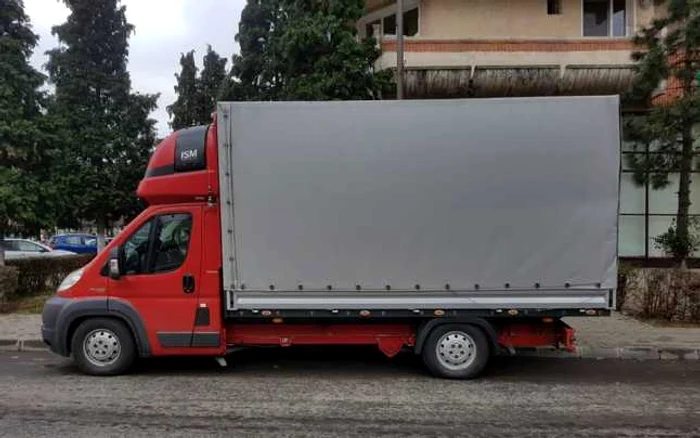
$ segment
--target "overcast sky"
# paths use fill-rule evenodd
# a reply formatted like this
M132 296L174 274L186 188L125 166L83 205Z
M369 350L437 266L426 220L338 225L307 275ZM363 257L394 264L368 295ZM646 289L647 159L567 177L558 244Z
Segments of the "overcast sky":
M201 69L201 58L205 52L207 44L211 44L218 53L229 60L226 68L230 68L230 56L239 49L234 39L245 0L121 0L126 7L127 20L135 26L135 32L130 39L129 69L134 90L149 93L160 93L159 109L151 115L158 120L159 136L170 132L167 113L165 107L174 101L175 74L179 69L179 58L181 53L194 49ZM51 28L64 22L68 15L68 10L60 0L24 0L26 12L31 20L34 32L41 37L32 59L33 64L44 71L43 66L47 60L45 52L57 46L57 40L51 33Z

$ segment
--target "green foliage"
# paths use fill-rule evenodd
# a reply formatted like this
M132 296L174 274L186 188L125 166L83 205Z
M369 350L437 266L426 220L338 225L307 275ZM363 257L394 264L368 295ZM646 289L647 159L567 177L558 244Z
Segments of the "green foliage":
M177 82L174 89L178 97L176 101L171 105L166 108L172 120L170 124L172 129L176 130L198 124L198 116L200 101L198 90L197 69L194 58L194 49L186 54L182 54L180 60L181 72L175 75Z
M227 60L218 55L211 46L207 46L207 52L203 58L203 67L199 81L200 107L199 119L196 124L203 125L208 124L212 122L211 114L215 111L217 102L223 91L223 88L226 82L226 68Z
M118 0L64 0L71 12L66 22L53 28L53 33L59 38L60 46L49 52L48 72L56 91L55 99L49 107L48 114L60 134L61 148L55 171L63 188L61 205L68 206L58 215L62 224L71 224L83 220L93 221L100 228L134 212L136 201L133 191L136 187L155 141L154 120L147 118L151 111L155 109L158 96L132 93L129 73L127 69L128 39L134 28L126 20L125 7L120 5Z
M378 72L374 71L374 63L380 54L372 39L359 42L354 24L364 11L365 2L361 0L342 1L338 0L249 0L243 11L237 39L241 48L241 55L234 56L231 82L225 94L225 99L238 100L331 100L380 99L390 88L390 71Z
M249 0L242 12L236 39L240 47L240 55L233 55L233 61L230 84L224 95L225 100L269 100L273 98L275 88L280 80L281 57L278 52L278 44L283 26L283 8L284 0Z
M693 129L700 121L700 98L695 77L700 68L698 53L700 46L700 4L695 0L669 0L666 4L669 13L666 17L654 20L651 25L641 31L634 41L640 50L634 53L633 58L636 62L636 79L634 88L625 97L628 103L645 105L652 108L644 115L627 120L624 127L625 137L639 147L653 152L630 158L630 163L635 172L635 179L640 185L648 180L653 188L661 188L669 184L669 173L676 173L680 175L677 212L675 226L661 238L661 244L677 258L681 264L691 253L697 238L692 235L689 221L690 193L694 148L694 136ZM652 99L659 87L664 82L669 99L667 103L652 105Z
M18 285L19 271L16 267L10 266L0 266L0 303L10 297L15 296L17 289Z
M44 170L50 157L50 135L46 134L42 111L46 96L39 90L45 78L29 64L28 60L39 38L32 31L21 0L0 0L0 161L2 165L0 169L0 240L9 231L22 233L37 228L51 219L51 208L39 208L50 193L51 185L47 183Z
M86 265L94 256L94 254L81 254L64 256L27 258L8 260L7 265L15 268L19 271L18 284L14 295L7 295L7 298L23 297L41 295L56 289L68 274Z
M675 219L666 232L654 238L655 244L657 248L662 250L668 255L675 256L684 252L692 253L700 249L700 218L696 217L688 217L688 236L684 238L678 234Z
M194 50L182 55L180 60L181 72L175 75L177 83L174 89L177 95L177 99L173 104L168 106L167 110L172 120L170 124L172 129L176 130L191 126L211 124L211 115L215 110L216 104L226 82L226 66L227 60L219 56L209 45L206 54L203 58L203 69L199 77L194 57Z

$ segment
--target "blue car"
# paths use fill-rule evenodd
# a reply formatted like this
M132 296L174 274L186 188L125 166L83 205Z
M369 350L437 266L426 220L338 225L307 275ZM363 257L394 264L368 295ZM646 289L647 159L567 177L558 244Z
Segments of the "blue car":
M97 239L95 235L87 234L62 234L51 237L49 244L53 249L57 249L69 251L80 254L84 254L97 253Z

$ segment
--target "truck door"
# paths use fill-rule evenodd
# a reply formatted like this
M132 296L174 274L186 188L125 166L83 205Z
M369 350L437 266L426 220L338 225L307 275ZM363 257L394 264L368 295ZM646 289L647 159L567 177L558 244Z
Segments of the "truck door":
M122 276L118 279L110 279L108 287L109 301L124 300L134 308L142 319L147 332L152 353L159 355L168 354L180 354L192 347L193 332L198 295L198 280L200 276L202 248L202 206L174 206L154 210L154 214L135 226L132 234L124 239L120 247L120 261Z

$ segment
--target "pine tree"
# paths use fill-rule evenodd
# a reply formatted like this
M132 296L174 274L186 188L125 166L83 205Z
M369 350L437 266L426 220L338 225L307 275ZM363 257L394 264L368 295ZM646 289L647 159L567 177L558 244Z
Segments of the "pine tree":
M33 33L21 0L0 0L0 220L0 242L10 230L23 232L32 231L45 223L50 215L47 209L39 209L41 201L45 199L48 187L43 178L44 174L43 170L47 155L46 144L41 133L41 113L43 96L39 89L45 78L29 64L28 60L38 41L38 36ZM4 264L4 251L0 245L0 266Z
M226 94L226 99L247 100L288 100L379 99L390 87L390 73L386 71L375 72L374 64L380 54L373 39L359 41L354 23L361 17L366 3L362 0L249 0L243 12L237 37L240 47L240 55L234 56L231 81Z
M174 88L177 95L177 100L171 105L166 108L172 120L170 123L172 129L175 130L199 124L202 102L199 92L199 86L197 76L197 69L194 57L194 50L181 55L180 62L181 70L179 74L175 74L177 82Z
M207 52L203 58L203 68L198 83L198 89L200 97L200 103L198 124L206 124L211 123L211 115L215 110L217 102L223 91L222 87L224 86L227 74L226 69L227 60L218 55L209 44L207 48Z
M284 0L249 0L242 12L239 27L239 32L235 38L240 47L240 54L234 55L229 84L223 95L226 100L271 100L274 96L274 90L281 76L279 71L280 57L276 52L279 47L275 43L283 25L283 6Z
M679 177L678 203L674 226L656 240L660 246L676 258L681 266L694 250L698 249L700 241L695 231L695 224L689 218L691 178L693 168L694 146L694 126L700 123L700 96L698 92L696 76L700 68L700 4L693 0L669 0L667 4L668 12L667 16L655 20L635 38L635 44L641 49L632 56L636 62L636 78L635 87L628 97L630 102L640 102L651 108L647 115L633 118L626 123L625 130L627 138L644 148L650 148L653 153L634 156L630 159L638 184L649 182L655 189L670 185L670 174L677 173ZM664 81L666 85L665 95L654 97L654 93Z
M53 28L53 33L58 36L60 46L49 52L48 70L56 91L55 102L49 107L49 113L66 136L60 159L64 184L68 187L62 202L71 208L75 216L69 219L94 222L102 236L104 229L115 221L132 213L135 200L134 192L148 158L154 136L154 121L147 117L155 107L158 95L132 94L130 76L127 70L128 39L134 28L126 20L125 9L118 0L64 0L71 12L66 22Z

